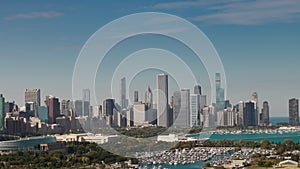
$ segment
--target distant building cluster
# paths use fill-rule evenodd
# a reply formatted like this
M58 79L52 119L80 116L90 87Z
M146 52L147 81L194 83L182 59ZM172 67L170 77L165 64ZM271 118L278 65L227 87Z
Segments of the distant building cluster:
M149 85L146 89L143 102L139 97L138 91L134 91L133 105L129 105L126 88L126 77L121 79L119 104L114 98L108 98L104 100L102 105L92 106L90 103L90 89L83 89L82 94L82 99L78 100L59 100L59 98L52 96L46 96L44 104L41 103L41 93L40 89L25 89L25 100L24 106L20 107L13 102L7 102L2 94L0 96L0 129L10 134L17 135L24 135L32 133L44 134L63 133L83 130L88 131L106 126L113 127L156 126L168 127L173 126L177 128L189 128L193 127L210 128L218 126L269 126L270 107L267 101L263 102L261 110L259 108L258 94L253 92L249 101L241 101L233 106L230 101L225 99L225 92L222 83L220 72L215 74L215 88L216 96L215 103L208 105L206 96L202 93L200 85L195 85L192 93L190 89L185 88L178 91L174 91L172 96L169 98L168 87L168 75L160 73L157 77L157 93L156 104L153 103L153 94ZM299 125L299 101L295 98L289 99L289 124L293 126Z

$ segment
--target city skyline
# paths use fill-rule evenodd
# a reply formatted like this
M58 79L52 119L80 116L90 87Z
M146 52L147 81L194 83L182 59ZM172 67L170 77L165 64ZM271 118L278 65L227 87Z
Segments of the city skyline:
M157 1L136 1L115 3L111 2L81 3L74 1L71 5L66 2L54 1L45 3L32 1L36 5L29 5L32 3L18 3L14 1L5 2L1 5L0 24L1 22L0 35L4 40L0 42L1 47L0 54L0 67L2 72L7 72L1 74L1 85L0 92L5 96L6 100L15 101L19 106L24 102L23 93L26 88L41 88L42 102L47 95L52 94L62 99L72 99L72 74L78 53L88 38L101 27L113 20L128 14L153 11L173 14L188 20L201 29L209 38L218 52L225 68L227 83L227 97L233 103L237 103L241 100L248 101L251 93L255 91L259 94L259 104L261 109L263 100L267 100L270 106L270 116L288 116L288 100L293 97L300 98L300 92L298 86L300 78L295 74L299 74L298 63L300 62L298 45L300 41L299 33L300 25L299 15L300 3L296 1L276 1L272 3L267 3L263 1L228 2L224 1L216 2L187 1L183 2ZM205 93L209 97L210 88L207 84L205 76L201 76L199 80ZM99 92L99 103L109 95L104 92ZM144 93L145 85L138 89L140 94ZM190 89L194 86L183 86ZM244 15L249 12L253 15ZM150 88L155 89L151 83ZM247 6L253 7L251 10Z

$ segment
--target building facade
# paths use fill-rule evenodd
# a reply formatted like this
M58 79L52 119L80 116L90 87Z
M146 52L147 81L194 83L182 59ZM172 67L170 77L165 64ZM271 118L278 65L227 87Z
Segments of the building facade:
M170 126L169 121L170 116L169 118L168 105L168 75L164 74L160 74L157 78L157 86L158 92L157 97L157 125L160 126L164 127L168 127Z
M295 98L293 98L289 100L289 124L293 126L295 126L299 125L299 100Z

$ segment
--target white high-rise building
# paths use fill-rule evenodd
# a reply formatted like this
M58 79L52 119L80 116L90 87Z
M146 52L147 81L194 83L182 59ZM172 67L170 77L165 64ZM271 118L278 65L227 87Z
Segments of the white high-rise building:
M190 97L190 127L197 126L199 126L200 122L199 119L200 121L200 95L198 94L191 94Z
M168 75L164 74L160 74L157 78L157 87L158 91L157 98L157 124L158 126L169 127L170 125L170 119L168 111Z
M144 103L140 102L135 102L133 106L133 113L134 121L134 125L141 125L145 123L146 121L146 105Z

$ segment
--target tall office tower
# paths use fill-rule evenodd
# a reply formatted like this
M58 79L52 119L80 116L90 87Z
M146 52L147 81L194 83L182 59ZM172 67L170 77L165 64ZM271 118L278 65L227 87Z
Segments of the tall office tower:
M146 91L145 94L145 103L149 110L150 109L152 108L153 100L153 95L151 90L149 86L148 86Z
M231 107L229 107L227 108L222 111L219 111L221 112L217 114L217 126L233 126L235 125L234 118L235 120L234 113Z
M200 95L200 110L202 110L207 104L206 99L206 95Z
M246 103L245 104L245 110L244 108L245 117L244 122L245 120L245 126L256 126L258 125L257 121L258 117L257 117L258 115L255 109L255 104L251 101Z
M134 115L133 113L134 121L134 125L142 125L145 121L146 123L146 105L143 103L139 102L135 102L133 106L133 111Z
M168 75L163 74L159 74L157 78L157 86L158 92L157 97L157 125L159 126L168 127L170 126L169 122L171 117L167 117L169 116L168 109Z
M83 116L83 101L81 100L75 100L73 103L74 112L76 116Z
M35 102L26 102L25 105L25 109L26 113L30 114L29 115L29 116L34 117L38 117L38 107Z
M83 89L82 92L83 109L83 115L86 116L90 116L90 90L88 89Z
M173 119L174 125L176 125L176 121L180 112L181 102L181 92L179 91L175 91L173 94Z
M41 105L40 98L40 89L26 89L25 92L25 103L32 102L36 103L37 106L40 106Z
M190 122L190 127L197 126L201 125L200 124L200 110L201 112L200 105L200 95L198 94L191 94L190 97L190 120L191 124Z
M5 113L6 115L5 110L5 99L1 93L0 95L0 129L3 129L4 127L4 123Z
M257 92L253 92L251 96L251 102L255 103L254 104L254 108L257 115L257 117L256 115L257 119L255 119L259 126L261 123L261 121L260 116L261 118L258 105L258 96Z
M48 107L46 106L39 106L38 109L38 115L39 119L43 122L48 123Z
M127 108L128 104L128 99L126 97L126 79L124 76L121 80L121 85L120 89L121 87L120 93L121 91L120 95L121 93L121 100L120 98L121 102L121 108L124 109L122 108Z
M90 103L86 101L83 101L83 116L88 116L89 118L90 114Z
M175 121L174 120L174 124L177 128L178 127L186 128L191 126L190 121L190 90L188 89L181 89L180 94L180 110L178 115L177 113L177 117ZM177 104L176 108L178 106ZM174 95L176 94L175 92ZM174 107L175 109L175 106Z
M201 90L201 86L199 85L195 85L194 88L194 94L202 95L200 94L202 94Z
M216 82L215 80L216 86L216 112L220 112L219 111L224 109L224 101L225 99L224 94L224 90L225 89L221 88L221 77L220 73L216 73L215 77L216 79L215 78Z
M238 125L243 126L245 125L245 119L244 106L244 102L242 101L241 100L238 104L238 118L239 116L238 121Z
M133 112L133 108L129 108L126 113L126 126L129 127L134 126L134 119Z
M269 124L269 105L267 101L265 101L263 102L262 117L262 123L264 126L268 126Z
M45 103L48 108L48 123L53 124L57 123L56 122L56 118L60 116L60 106L59 99L55 97L51 96L46 96L46 98Z
M61 113L65 115L66 116L71 116L71 112L73 108L72 101L68 100L62 100L60 104L61 106Z
M106 122L107 125L112 126L113 122L113 118L115 107L115 100L113 99L105 99L103 102L103 107L102 105L103 110L104 111L102 111L105 116Z
M299 100L295 98L293 98L289 100L289 124L293 126L295 126L299 125Z
M138 91L134 91L134 102L139 102Z
M207 106L209 107L204 107L203 110L203 121L202 119L203 127L206 128L211 128L215 126L215 122L213 113L214 111L214 107L212 106Z

